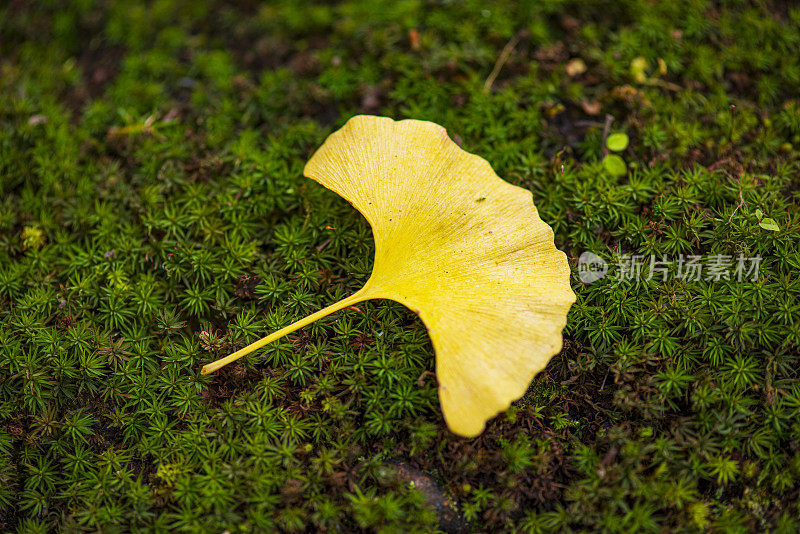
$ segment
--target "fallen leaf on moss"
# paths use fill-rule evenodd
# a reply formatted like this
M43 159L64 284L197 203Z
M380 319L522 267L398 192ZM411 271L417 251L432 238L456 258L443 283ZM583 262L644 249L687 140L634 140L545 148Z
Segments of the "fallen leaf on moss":
M400 302L417 313L427 328L435 351L439 396L444 417L451 431L462 436L477 436L484 428L485 422L523 395L532 379L562 347L562 331L569 308L576 299L569 282L570 272L565 254L555 247L552 229L540 219L529 191L505 182L494 173L488 161L460 149L438 124L415 120L394 121L386 117L356 116L331 135L306 165L304 174L348 200L370 222L375 240L375 258L371 277L360 291L203 368L205 375L283 336L333 312L368 299L385 298Z
M584 62L579 58L575 58L568 63L565 68L566 73L571 77L574 77L586 72L587 68Z
M591 101L583 100L579 103L586 114L593 115L598 115L601 110L601 104L596 101Z
M631 63L630 67L630 71L635 81L640 83L645 81L647 78L645 71L649 67L645 58L640 56L635 58Z
M764 229L772 231L776 231L776 232L780 230L780 228L775 221L771 218L765 218L759 222L759 226Z
M606 145L608 149L615 152L619 152L624 150L628 146L629 142L628 136L624 133L620 132L616 132L609 135L606 141Z
M627 172L627 168L623 159L619 156L615 154L610 154L605 156L602 162L603 167L610 175L617 177L624 176Z

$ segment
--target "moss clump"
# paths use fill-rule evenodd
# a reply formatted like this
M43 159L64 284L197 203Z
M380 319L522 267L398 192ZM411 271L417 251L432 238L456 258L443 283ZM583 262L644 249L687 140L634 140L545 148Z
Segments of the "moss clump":
M800 443L798 192L800 11L786 3L608 2L486 3L356 2L302 7L286 0L265 6L162 0L154 2L11 3L0 8L0 527L5 531L263 531L372 530L555 531L772 530L799 530ZM325 136L358 112L431 120L444 125L464 148L485 157L506 180L531 190L540 212L575 265L577 302L570 315L564 351L538 376L528 394L473 442L448 434L438 408L432 351L425 329L411 312L389 301L374 301L340 312L210 377L198 375L200 365L355 291L370 275L373 247L368 224L346 202L301 175L303 164ZM638 281L619 279L626 255L761 257L757 281L679 277L676 269ZM603 171L606 132L626 132L625 177ZM578 279L578 257L587 249L610 261L609 275L587 286ZM769 217L778 231L758 225ZM566 68L578 58L586 69Z
M23 228L21 236L23 250L34 249L38 249L44 244L44 235L42 231L35 226L27 226Z

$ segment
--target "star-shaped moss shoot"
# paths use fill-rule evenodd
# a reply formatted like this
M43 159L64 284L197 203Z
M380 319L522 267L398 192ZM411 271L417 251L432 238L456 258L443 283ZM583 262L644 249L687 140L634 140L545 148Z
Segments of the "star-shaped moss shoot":
M443 415L451 431L470 438L481 433L487 421L523 395L535 374L560 350L567 312L576 299L569 282L570 272L565 254L554 246L553 230L539 218L530 192L498 178L487 161L458 147L439 124L416 120L395 121L386 117L356 116L330 136L305 166L304 174L348 200L370 223L376 244L372 275L360 291L201 369L205 375L320 318L364 300L385 298L400 302L418 314L428 330L436 356L436 372Z

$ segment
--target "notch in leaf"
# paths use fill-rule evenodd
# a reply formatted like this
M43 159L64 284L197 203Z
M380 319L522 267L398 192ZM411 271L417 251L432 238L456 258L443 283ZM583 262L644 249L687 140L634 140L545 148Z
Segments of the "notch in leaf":
M562 331L575 296L569 284L570 271L565 254L555 247L552 229L539 218L530 192L500 179L484 159L461 150L438 124L415 120L395 121L386 117L356 116L331 135L308 162L303 173L348 200L370 223L376 243L372 276L358 292L201 369L205 375L267 344L333 312L367 299L387 298L401 303L418 313L430 335L435 354L440 403L446 423L455 434L472 437L481 433L487 421L524 394L532 379L562 347Z

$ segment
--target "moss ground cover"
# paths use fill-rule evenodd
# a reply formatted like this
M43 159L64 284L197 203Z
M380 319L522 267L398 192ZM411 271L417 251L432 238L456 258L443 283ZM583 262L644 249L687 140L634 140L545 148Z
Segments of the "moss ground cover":
M352 2L332 4L86 1L1 4L0 16L0 529L13 532L432 531L800 531L800 298L798 232L800 184L800 10L788 2L477 2ZM564 349L534 381L527 395L472 441L448 433L438 406L432 349L424 327L412 312L391 301L371 301L343 310L210 376L199 376L200 366L359 289L370 273L374 249L368 224L348 203L302 175L303 164L329 133L359 112L442 123L462 147L487 159L503 179L531 190L541 216L555 229L556 243L570 258L577 301L569 315ZM691 256L760 258L758 277L681 276L677 259ZM619 277L631 256L673 260L664 276ZM608 275L587 285L579 276L579 256L590 250L609 263ZM627 134L628 146L611 142L614 133Z

